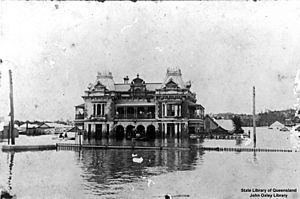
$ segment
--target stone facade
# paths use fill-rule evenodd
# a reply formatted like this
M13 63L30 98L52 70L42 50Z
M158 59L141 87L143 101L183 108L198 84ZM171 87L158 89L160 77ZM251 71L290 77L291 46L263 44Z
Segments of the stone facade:
M98 73L96 81L89 85L83 96L84 103L75 107L76 114L75 117L75 124L79 127L84 130L86 137L99 139L103 137L115 137L121 139L125 138L130 139L136 137L159 138L185 137L192 133L204 132L204 108L200 104L196 104L196 94L190 91L191 86L191 82L183 82L182 75L180 69L168 69L163 83L147 83L138 76L130 82L128 77L125 77L123 83L115 83L111 73Z

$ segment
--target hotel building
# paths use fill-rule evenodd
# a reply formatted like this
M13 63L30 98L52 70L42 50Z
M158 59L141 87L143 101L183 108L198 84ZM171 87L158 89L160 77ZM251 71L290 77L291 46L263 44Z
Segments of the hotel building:
M204 132L204 107L196 103L196 94L191 91L191 81L185 82L184 83L180 69L168 69L162 83L147 83L138 75L130 81L126 76L123 83L115 83L111 72L98 74L95 82L90 84L82 97L84 103L75 107L75 124L86 132L84 137L100 139L103 137L114 137L118 139L128 138L127 139L139 136L151 138L179 138L188 136L190 134Z

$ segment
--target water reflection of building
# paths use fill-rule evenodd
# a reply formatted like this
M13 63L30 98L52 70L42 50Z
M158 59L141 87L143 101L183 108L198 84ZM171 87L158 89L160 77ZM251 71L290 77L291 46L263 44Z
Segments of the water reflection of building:
M132 182L139 178L148 176L159 175L167 172L189 170L194 170L197 164L198 159L201 159L204 154L204 151L198 150L152 150L142 151L137 150L133 151L139 156L144 158L142 163L137 163L133 162L132 154L133 152L129 150L83 150L81 153L80 161L85 172L84 179L93 184L95 183L99 186L109 188L107 185L113 181L114 184L120 184L124 187L124 183Z
M158 137L162 137L166 138L173 137L182 137L186 136L190 133L203 132L204 128L203 120L204 116L204 107L196 103L196 94L191 92L191 82L183 82L182 75L180 69L168 69L163 83L146 83L139 75L130 82L128 77L125 77L123 83L115 83L111 73L98 73L97 79L94 84L90 84L83 97L84 103L75 107L76 112L75 119L75 124L85 130L88 137L100 138L106 136L120 138L128 138L135 137L137 134L153 138Z

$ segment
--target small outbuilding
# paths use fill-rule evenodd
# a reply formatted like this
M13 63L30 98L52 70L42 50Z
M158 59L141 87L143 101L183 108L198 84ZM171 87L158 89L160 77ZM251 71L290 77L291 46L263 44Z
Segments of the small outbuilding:
M278 121L275 122L269 126L269 129L275 129L279 130L285 127L286 126Z
M54 122L52 123L48 122L50 123L46 123L44 124L50 127L48 130L50 130L49 133L50 134L59 134L67 131L71 129L72 129L73 126L62 124Z
M234 126L232 120L219 119L219 120L212 118L208 115L206 115L204 119L204 123L205 133L223 134L232 134L234 130Z
M5 125L4 122L0 122L0 139L6 139L8 138L9 130L9 125ZM19 132L17 128L16 127L18 125L15 125L14 131L14 135L15 137L19 137Z

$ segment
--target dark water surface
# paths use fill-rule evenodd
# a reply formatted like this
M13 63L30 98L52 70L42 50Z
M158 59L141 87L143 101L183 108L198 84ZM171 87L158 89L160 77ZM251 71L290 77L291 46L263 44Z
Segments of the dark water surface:
M241 192L242 188L258 189L278 188L300 188L300 153L234 152L221 152L196 150L173 150L169 151L141 150L94 150L72 151L45 151L8 153L0 152L0 188L8 189L19 198L162 198L167 193L177 198L221 199L226 198L231 199L250 198L250 193ZM276 131L260 128L257 135L257 146L272 148L291 148L289 141L289 133ZM137 145L162 145L187 146L191 144L202 146L219 146L242 147L251 147L251 145L245 146L245 143L227 140L192 140L171 141L157 140L153 142L138 142ZM17 139L17 143L27 142L37 143L42 142L53 143L58 142L50 136L30 137L21 137ZM133 162L132 153L144 158L142 163ZM288 193L288 198L300 198L300 193ZM107 142L114 144L115 140L103 140L98 142ZM123 141L122 144L130 144L130 141Z

